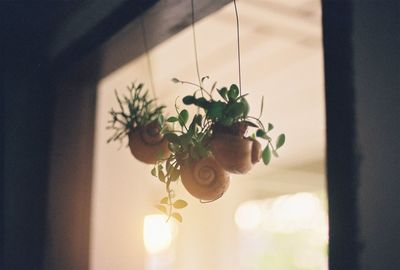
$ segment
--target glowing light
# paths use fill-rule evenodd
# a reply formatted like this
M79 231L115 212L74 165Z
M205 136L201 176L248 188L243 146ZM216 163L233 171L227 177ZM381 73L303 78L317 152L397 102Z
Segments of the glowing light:
M273 201L271 209L271 224L270 229L279 232L286 233L290 233L298 230L317 229L325 227L325 215L320 200L314 195L310 193L300 193L293 195L281 196Z
M172 240L172 227L171 222L166 223L166 217L162 215L149 215L144 218L144 226L143 230L144 244L147 251L151 254L158 253L167 249L170 247Z
M243 230L250 230L254 229L261 223L262 219L262 214L260 209L257 203L255 202L246 202L242 204L241 204L236 211L235 216L235 221L238 227Z

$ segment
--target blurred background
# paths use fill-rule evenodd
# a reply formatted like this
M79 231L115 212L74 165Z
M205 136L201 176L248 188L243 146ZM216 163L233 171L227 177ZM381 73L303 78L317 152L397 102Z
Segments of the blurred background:
M242 64L242 91L249 94L248 98L251 108L250 115L259 115L262 96L264 100L263 122L275 124L274 137L284 131L287 139L278 159L274 159L268 166L257 164L251 172L245 175L232 175L230 187L221 199L209 204L203 204L188 194L181 184L175 188L177 194L189 202L189 206L182 211L184 222L178 225L173 221L165 224L165 219L154 206L164 195L164 185L150 174L151 166L142 164L132 157L126 145L105 144L112 131L105 129L109 118L108 111L117 105L114 94L115 89L121 94L126 93L126 88L132 81L143 82L150 88L150 82L146 54L141 56L116 70L99 81L97 91L91 231L90 244L90 269L189 269L193 270L214 269L258 269L327 270L328 223L326 199L325 146L325 128L323 78L321 8L319 0L282 1L245 0L238 2L240 21L240 37ZM195 24L201 76L211 76L205 86L210 87L216 80L218 88L238 82L237 40L234 7L231 3ZM149 51L155 85L155 91L160 103L167 105L167 112L173 113L176 96L182 97L193 92L193 88L172 83L172 77L193 82L197 81L191 26L186 28ZM132 41L132 46L142 46L141 36ZM181 99L177 99L177 105L182 108Z
M203 204L192 198L179 184L175 190L190 203L182 212L183 224L167 223L154 206L164 194L163 186L150 175L150 167L137 162L123 145L105 144L109 134L105 129L109 108L116 106L113 91L124 92L127 85L136 80L150 83L139 19L142 13L145 22L157 97L169 107L174 105L175 97L191 93L193 89L170 83L172 77L196 82L191 24L191 0L136 0L16 1L0 1L0 80L1 92L0 113L2 162L1 207L0 269L14 270L161 269L320 269L345 270L400 269L399 167L400 61L400 2L393 0L374 1L256 0L237 0L240 15L243 92L249 94L253 114L258 115L262 96L264 100L263 122L275 124L274 134L286 133L287 139L278 159L274 159L269 166L258 165L247 175L232 175L230 189L215 203ZM208 77L207 86L217 81L220 86L238 82L235 15L231 0L194 0L200 74ZM329 241L327 218L329 214Z

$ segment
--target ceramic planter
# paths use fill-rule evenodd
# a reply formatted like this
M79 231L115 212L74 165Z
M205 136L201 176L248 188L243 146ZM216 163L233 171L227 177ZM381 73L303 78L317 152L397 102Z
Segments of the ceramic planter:
M210 143L211 145L212 152L215 158L221 165L225 170L231 173L240 174L245 174L252 168L254 164L260 161L262 153L262 149L261 145L257 140L240 136L223 133L215 133Z
M154 164L160 159L167 158L170 154L168 147L168 142L166 138L160 133L160 128L157 122L150 123L152 124L137 128L135 131L128 133L129 141L129 147L133 156L140 161L149 164Z
M212 201L220 198L227 189L229 185L230 179L229 175L216 161L214 157L210 156L208 157L191 163L187 162L181 169L181 180L184 186L188 191L192 195L197 198L201 200L208 201Z

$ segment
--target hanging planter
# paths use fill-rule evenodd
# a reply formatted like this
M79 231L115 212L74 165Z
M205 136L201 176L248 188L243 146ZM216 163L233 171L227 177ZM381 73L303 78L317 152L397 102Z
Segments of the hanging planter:
M149 164L155 164L158 159L165 157L169 155L168 142L161 133L161 125L158 121L154 121L147 125L138 128L134 131L129 132L128 135L129 140L128 144L131 152L134 157L143 162Z
M194 105L204 110L206 124L209 128L211 134L209 144L214 157L226 171L238 174L246 174L253 166L253 165L263 159L264 164L268 165L272 156L278 157L277 150L285 143L285 134L280 134L277 139L275 145L272 142L269 132L273 129L273 125L269 123L266 129L260 119L263 108L263 100L261 103L261 111L258 118L247 115L250 109L246 98L247 94L241 96L238 86L233 83L228 90L225 86L217 90L220 99L213 98L212 93L215 88L216 83L208 93L201 85L196 85L195 83L187 82L175 78L172 80L176 83L195 85L200 88L192 95L187 96L183 98L184 105ZM263 150L257 139L263 139L267 141L266 145ZM246 136L246 132L249 127L256 130L251 136ZM205 77L200 81L202 82L209 77ZM201 92L201 97L198 97L198 92Z
M193 196L203 201L213 201L221 197L225 192L229 186L230 181L230 177L228 173L218 163L213 156L209 156L199 160L189 161L189 160L182 166L181 175L181 179L182 183L188 192Z
M169 156L170 152L168 148L168 142L162 134L162 129L165 128L162 112L165 106L155 106L155 99L148 99L148 91L143 90L144 84L133 84L128 88L129 96L123 96L122 99L115 93L119 106L119 111L111 109L110 114L112 117L109 123L108 129L114 130L114 134L109 138L107 142L116 141L121 141L128 136L128 145L131 151L132 155L140 161L149 164L155 164L158 160Z
M179 221L182 221L182 217L176 210L187 206L186 202L180 199L176 200L174 191L171 187L172 183L181 180L184 186L190 194L204 202L213 201L221 197L228 188L230 179L229 175L214 158L211 151L209 143L211 134L207 124L206 118L201 114L195 114L190 123L188 122L189 114L187 110L179 111L176 106L177 116L172 116L165 120L173 125L172 129L164 132L164 136L169 142L168 146L171 152L168 158L159 160L153 169L151 173L166 185L167 196L162 199L157 207L170 217L173 217Z
M238 129L240 130L247 129L247 124L243 123L236 123L231 129L219 126L215 126L213 130L213 137L211 141L212 151L216 158L225 170L232 173L240 174L244 174L251 170L254 164L258 163L260 161L262 154L262 146L257 140L251 137L246 137L242 131L238 132L236 126L244 126Z

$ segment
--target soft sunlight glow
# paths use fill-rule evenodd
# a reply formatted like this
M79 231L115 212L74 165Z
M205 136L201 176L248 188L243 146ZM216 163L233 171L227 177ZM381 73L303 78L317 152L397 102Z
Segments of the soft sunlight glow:
M298 193L293 195L288 195L279 197L272 202L271 209L269 216L270 221L268 228L276 232L287 233L291 233L300 230L313 230L317 231L327 227L326 220L326 215L321 202L319 198L313 194L309 193Z
M241 256L240 259L241 269L282 269L327 270L328 218L322 199L316 194L303 192L301 193L287 195L261 200L256 200L244 202L237 208L235 215L235 220L238 227L246 232L241 234L240 251Z
M163 215L149 215L144 218L144 226L143 230L144 244L147 251L151 254L158 253L167 249L170 247L172 240L172 227L171 222L166 222L166 217Z
M254 229L261 223L262 219L262 214L260 209L257 203L255 202L246 202L242 204L241 204L236 211L235 216L235 221L238 227L243 230L250 230Z

